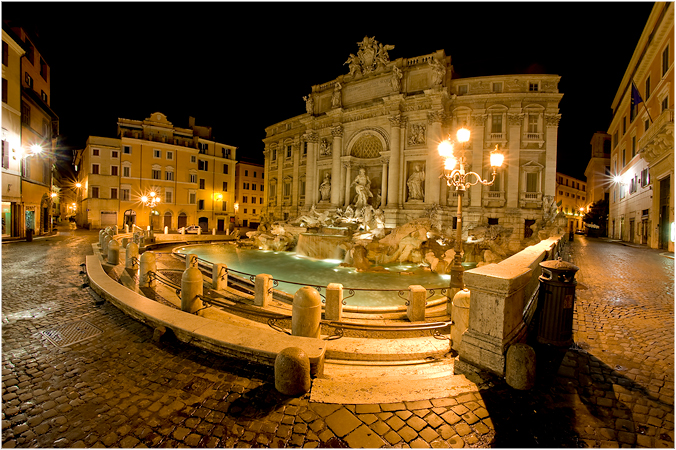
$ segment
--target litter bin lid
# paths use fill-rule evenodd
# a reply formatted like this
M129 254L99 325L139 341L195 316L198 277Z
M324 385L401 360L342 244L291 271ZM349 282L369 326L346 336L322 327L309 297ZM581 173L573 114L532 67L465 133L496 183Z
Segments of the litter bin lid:
M539 263L541 267L551 270L555 271L564 272L570 272L568 271L576 272L580 269L573 264L562 260L560 257L556 260L549 260Z

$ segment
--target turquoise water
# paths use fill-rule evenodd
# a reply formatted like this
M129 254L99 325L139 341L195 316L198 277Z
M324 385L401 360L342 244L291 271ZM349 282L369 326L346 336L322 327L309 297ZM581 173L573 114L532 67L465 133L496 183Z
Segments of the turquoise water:
M339 260L316 260L296 255L290 252L280 252L246 249L227 244L208 244L184 247L176 250L183 254L195 254L200 258L213 263L224 263L231 269L253 275L264 273L272 275L274 279L281 280L276 289L292 294L305 285L325 286L331 283L339 283L343 285L344 297L350 296L348 289L387 289L392 291L355 291L355 295L345 300L346 305L379 307L404 305L408 297L407 291L402 299L398 294L398 290L408 290L409 285L421 285L428 289L439 288L436 292L448 285L449 276L442 276L432 273L412 264L394 264L385 266L387 273L361 273L350 267L339 267ZM294 282L299 284L290 284L282 281ZM320 292L325 295L325 287Z

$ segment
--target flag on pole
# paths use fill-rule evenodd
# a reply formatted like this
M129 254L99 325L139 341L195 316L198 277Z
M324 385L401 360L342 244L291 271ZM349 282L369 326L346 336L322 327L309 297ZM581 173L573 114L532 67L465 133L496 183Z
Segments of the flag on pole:
M638 106L639 104L643 102L643 99L642 99L638 90L634 82L632 80L632 86L631 101L632 107Z

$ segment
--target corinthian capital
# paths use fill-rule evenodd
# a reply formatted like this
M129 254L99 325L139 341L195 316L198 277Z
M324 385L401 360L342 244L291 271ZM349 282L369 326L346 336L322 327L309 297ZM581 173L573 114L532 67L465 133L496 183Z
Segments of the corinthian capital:
M400 128L404 125L405 121L405 118L400 114L395 115L397 116L393 116L389 118L389 119L391 126Z
M524 114L508 114L508 124L514 126L521 126L523 122L524 116Z
M472 126L484 126L487 118L487 114L472 114L471 117L471 122Z
M545 117L545 122L546 126L548 126L557 127L561 118L561 114L546 114Z
M437 122L440 123L443 121L444 117L444 113L441 111L437 111L433 112L429 112L427 115L427 119L429 124L432 124Z
M307 141L313 143L317 143L319 140L319 134L314 131L308 131L304 136Z
M331 132L334 137L343 137L344 129L343 127L339 125L331 129Z

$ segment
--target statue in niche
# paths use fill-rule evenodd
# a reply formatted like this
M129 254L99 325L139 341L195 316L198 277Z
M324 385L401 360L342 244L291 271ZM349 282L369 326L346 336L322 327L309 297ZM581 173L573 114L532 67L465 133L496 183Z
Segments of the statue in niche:
M310 95L306 96L303 97L303 99L306 103L306 112L311 115L313 114L314 110L314 101L311 93Z
M340 83L336 83L333 94L332 95L332 107L337 108L341 107L342 103L341 96L341 91L342 87Z
M331 151L331 147L328 142L327 139L322 139L320 145L320 156L330 156L332 152Z
M398 93L401 91L401 80L403 76L402 72L399 68L395 66L393 69L392 76L390 82L393 90Z
M360 62L358 57L351 53L348 59L343 65L348 64L350 72L349 75L354 77L357 74L361 75L361 67Z
M410 129L409 136L408 145L420 145L425 144L426 140L425 135L426 130L426 126L422 124L413 124Z
M323 181L320 186L319 190L320 190L321 201L330 201L331 185L330 173L326 173L326 174Z
M355 186L356 195L354 201L356 210L363 207L368 204L369 198L374 197L370 189L371 182L370 178L366 174L365 168L360 168L359 173L355 178L350 187Z
M424 196L423 187L425 179L425 174L424 170L421 170L420 165L416 164L413 172L409 177L407 181L407 185L409 190L408 200L424 200Z
M442 62L436 58L432 58L429 62L429 64L432 68L433 72L432 71L432 76L433 84L437 85L441 85L446 72L446 69Z

